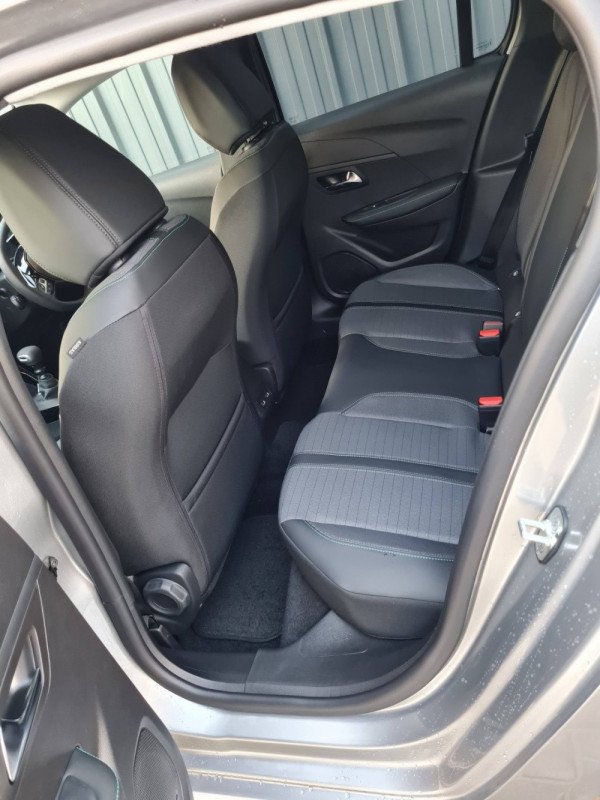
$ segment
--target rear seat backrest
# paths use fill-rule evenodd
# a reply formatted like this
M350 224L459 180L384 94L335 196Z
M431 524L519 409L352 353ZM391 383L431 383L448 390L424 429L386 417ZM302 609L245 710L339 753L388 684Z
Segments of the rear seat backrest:
M569 151L572 147L585 109L589 104L590 93L584 68L579 54L575 52L570 54L564 67L537 152L521 200L517 221L517 247L521 257L521 269L526 282L530 271L538 242L543 233L549 210L556 197L562 174L566 166Z
M571 54L563 72L523 196L517 220L517 247L521 256L522 288L514 284L514 266L506 276L497 276L505 297L505 309L511 316L505 321L511 330L502 353L503 385L507 390L526 346L572 251L595 181L596 148L595 143L595 123L587 76L580 56L576 52ZM520 301L514 296L515 290L521 293ZM515 319L514 308L518 308Z

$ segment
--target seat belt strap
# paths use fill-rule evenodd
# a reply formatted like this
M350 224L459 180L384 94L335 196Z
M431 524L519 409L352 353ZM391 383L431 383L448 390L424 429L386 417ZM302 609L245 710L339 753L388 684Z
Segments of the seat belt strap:
M569 55L567 51L563 51L562 58L555 83L534 131L526 136L525 141L526 145L524 153L511 179L497 212L480 255L476 262L483 268L492 269L496 266L500 250L518 208L525 185L538 148L555 95Z

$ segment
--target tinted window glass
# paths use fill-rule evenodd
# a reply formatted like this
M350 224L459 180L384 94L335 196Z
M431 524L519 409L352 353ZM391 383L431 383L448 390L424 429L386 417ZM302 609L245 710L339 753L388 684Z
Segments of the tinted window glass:
M264 32L259 36L286 119L293 124L459 67L455 0L402 0L385 5L331 16ZM510 16L511 0L474 0L473 10L475 55L479 56L497 48L505 34Z
M149 175L154 175L213 153L213 148L197 136L188 123L179 105L171 79L170 71L171 57L129 67L104 81L74 104L69 112L70 116L116 148Z

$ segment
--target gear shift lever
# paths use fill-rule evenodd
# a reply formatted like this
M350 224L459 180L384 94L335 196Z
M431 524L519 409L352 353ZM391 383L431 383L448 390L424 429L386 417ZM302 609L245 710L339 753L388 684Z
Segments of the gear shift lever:
M32 372L36 379L38 392L43 399L47 399L56 396L58 381L45 367L43 354L40 348L36 346L27 346L19 350L17 354L17 361Z

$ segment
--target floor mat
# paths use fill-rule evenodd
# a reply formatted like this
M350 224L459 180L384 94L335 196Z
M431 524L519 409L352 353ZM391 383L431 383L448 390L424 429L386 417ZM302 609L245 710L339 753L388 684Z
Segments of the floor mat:
M193 626L194 632L200 637L207 639L236 640L256 643L267 642L280 636L282 630L291 562L280 533L276 515L249 517L243 523L234 541L222 573L211 595L201 610Z

